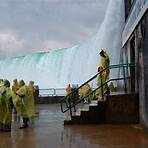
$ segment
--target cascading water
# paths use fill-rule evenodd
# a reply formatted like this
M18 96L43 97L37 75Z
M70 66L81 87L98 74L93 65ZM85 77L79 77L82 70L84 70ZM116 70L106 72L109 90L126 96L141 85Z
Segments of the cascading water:
M96 73L99 61L99 57L98 53L102 48L107 50L110 56L111 64L115 64L119 63L119 57L121 46L121 33L123 28L124 22L124 0L110 0L104 20L96 35L84 43L78 45L71 48L55 50L50 52L36 53L31 55L13 58L0 59L0 78L7 79L11 81L15 78L19 79L23 79L27 82L30 80L34 80L36 84L38 84L42 88L51 88L64 87L67 83L76 84L80 84L84 82Z

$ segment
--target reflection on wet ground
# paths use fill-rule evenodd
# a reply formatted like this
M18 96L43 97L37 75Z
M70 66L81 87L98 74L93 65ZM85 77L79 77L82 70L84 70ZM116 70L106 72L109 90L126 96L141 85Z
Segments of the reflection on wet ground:
M0 132L0 148L148 148L148 135L143 131L145 130L136 125L123 125L119 126L115 125L72 125L64 126L62 121L66 118L60 111L60 107L58 104L42 105L37 106L37 111L39 111L39 115L34 119L34 123L32 123L28 129L18 129L18 125L16 124L13 125L11 133L4 133Z

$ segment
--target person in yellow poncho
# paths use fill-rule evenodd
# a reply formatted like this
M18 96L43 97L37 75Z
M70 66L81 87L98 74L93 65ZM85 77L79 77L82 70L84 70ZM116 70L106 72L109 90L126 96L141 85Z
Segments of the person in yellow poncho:
M4 103L3 99L4 100L2 96L2 89L3 83L3 79L0 79L0 131L4 130L3 129L3 122L2 124L3 120L3 114L4 116L3 109L3 101Z
M16 92L19 88L17 79L14 79L13 81L12 90L15 94Z
M17 79L14 79L13 82L12 89L11 87L12 91L12 95L15 96L16 92L19 88ZM13 106L14 117L14 121L16 121L20 122L20 118L17 114L17 112L15 106Z
M3 86L4 86L3 79L0 79L0 131L3 131L3 121L4 111L3 106L4 102L4 98L3 95L2 95L5 90Z
M70 94L72 90L72 88L70 84L68 84L65 89L66 93L66 95Z
M68 100L70 99L70 100L73 99L73 94L70 94L72 92L72 88L71 85L69 84L65 87L65 91L66 91L66 96L69 95L68 97ZM69 94L70 94L70 95Z
M104 69L108 67L109 67L110 63L110 61L109 56L105 50L101 50L101 52L99 53L101 60L100 65L99 63L99 67L102 67ZM106 69L103 73L105 81L109 79L110 71L110 69Z
M80 88L79 92L80 98L82 98L92 91L92 86L91 88L90 84L86 84L81 88ZM84 99L84 103L88 103L91 102L92 98L93 100L93 95L92 95L88 96L88 97Z
M3 82L3 86L0 87L0 121L2 126L1 129L2 131L9 132L11 131L12 113L13 102L12 101L12 95L10 87L10 82L8 80L4 80Z
M66 105L67 105L71 102L73 106L74 104L74 112L76 112L76 110L75 105L77 100L79 99L78 92L76 89L77 88L73 86L72 88L71 84L68 84L65 89L67 98L66 101ZM71 93L72 92L74 93Z
M30 81L28 87L29 92L30 96L30 102L32 109L31 109L34 114L35 114L35 99L34 101L35 90L34 81ZM32 115L32 117L33 117L33 116ZM32 119L32 121L33 121L33 120Z
M14 100L14 103L18 114L23 117L23 126L19 127L21 128L25 128L28 127L28 122L30 117L33 117L35 113L34 110L34 101L30 92L27 86L26 86L24 81L22 80L20 80L18 84L19 84L19 89L20 90L16 91L16 96Z
M99 72L100 74L97 75L97 86L100 87L96 92L96 98L101 101L105 100L104 99L104 94L109 94L110 92L109 88L107 83L104 82L106 82L106 78L105 75L106 77L105 73L106 75L105 70L104 72L103 69L104 68L100 66L98 69L98 74ZM103 71L101 74L100 72L102 71ZM104 85L101 87L99 86Z
M32 95L35 91L34 81L30 81L28 87L29 89L32 93Z
M72 95L69 95L72 92L72 88L70 84L69 84L65 87L65 91L66 91L66 96L68 96L68 99L66 100L68 105L68 102L72 99ZM69 95L69 96L68 95Z
M0 79L0 87L3 86L3 79Z

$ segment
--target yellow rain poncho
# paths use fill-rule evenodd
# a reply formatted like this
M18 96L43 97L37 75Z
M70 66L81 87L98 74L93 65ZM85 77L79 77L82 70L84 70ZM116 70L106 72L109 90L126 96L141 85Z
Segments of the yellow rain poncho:
M32 81L30 81L28 87L29 93L29 97L30 101L29 99L31 105L30 106L31 108L30 109L33 115L34 113L35 115L35 104L34 97L35 89L34 82Z
M108 89L108 87L106 83L102 88L99 88L96 92L96 96L98 99L99 100L103 100L104 98L104 94ZM97 76L97 86L99 87L106 82L105 76L104 72L105 73L104 71L98 75ZM102 71L103 69L103 67L99 67L101 68L98 70Z
M0 79L0 87L4 85L3 83L3 79Z
M92 91L92 89L90 85L91 84L86 84L81 88L80 88L79 92L80 98L84 97L85 96ZM93 95L89 95L91 96L88 96L88 100L91 101L93 99Z
M70 94L72 92L72 88L71 85L69 84L65 87L65 91L66 91L66 96L69 95L67 100L66 100L68 103L69 99L73 101L75 99L73 98L74 95L73 94ZM69 94L70 94L70 95Z
M104 69L110 65L109 55L108 55L106 51L102 50L100 53L101 61L99 67L102 67ZM110 70L108 69L106 70L105 70L103 74L106 81L107 80L109 79Z
M12 115L12 95L10 87L9 89L10 85L10 84L8 80L4 80L4 85L0 87L0 108L1 106L0 111L0 122L4 124L5 125L11 125Z
M19 89L16 93L16 95L14 99L14 103L18 114L19 115L26 118L29 118L35 115L34 104L34 100L31 93L29 89L25 84L23 80L22 79L19 83Z
M66 93L66 95L70 94L72 90L72 88L70 84L68 84L65 89Z
M12 89L8 88L6 90L5 100L6 110L5 109L6 113L5 111L4 121L3 124L6 125L10 125L11 124L12 116L12 100L11 99L12 95L11 90Z
M28 87L32 94L34 94L35 90L34 82L32 81L30 81Z
M3 123L4 115L5 111L4 113L4 107L3 109L5 102L4 103L4 98L2 94L3 91L1 86L0 89L0 123Z
M16 92L19 88L18 84L17 79L14 79L13 82L12 90L15 94Z

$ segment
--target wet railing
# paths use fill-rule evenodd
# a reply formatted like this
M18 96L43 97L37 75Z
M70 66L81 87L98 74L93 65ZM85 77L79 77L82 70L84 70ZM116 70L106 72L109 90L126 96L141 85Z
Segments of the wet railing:
M65 92L64 88L51 88L47 89L39 89L39 96L43 97L52 96L65 96Z

